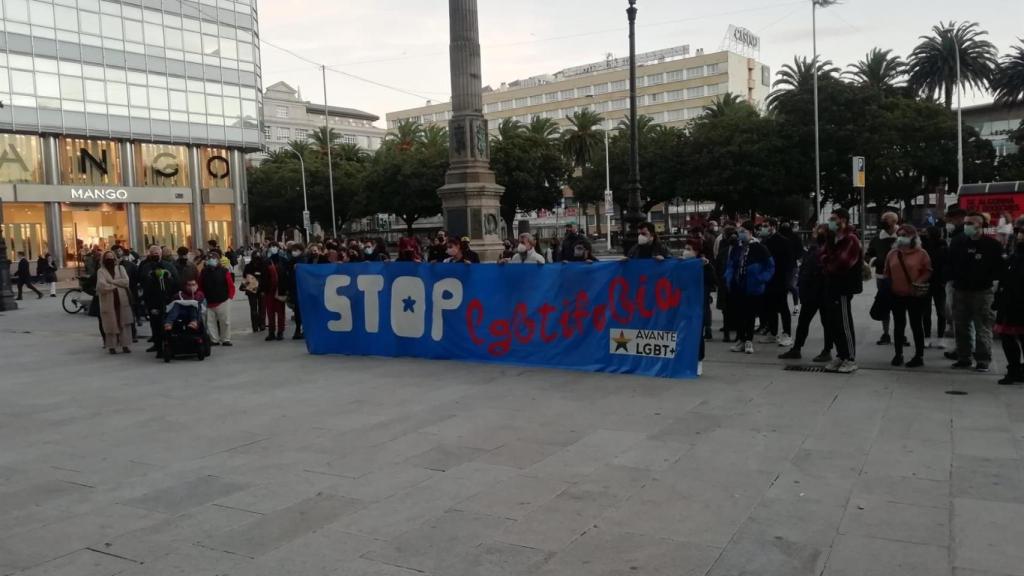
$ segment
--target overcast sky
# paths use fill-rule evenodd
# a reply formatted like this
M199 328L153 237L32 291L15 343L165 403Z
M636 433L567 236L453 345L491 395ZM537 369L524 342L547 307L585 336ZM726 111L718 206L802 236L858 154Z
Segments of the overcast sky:
M301 89L304 98L322 104L323 90L319 69L266 43L284 47L306 58L400 91L328 71L327 84L329 104L363 109L383 117L388 112L422 105L426 99L449 100L447 0L263 0L260 4L263 86L282 80ZM479 0L484 83L493 85L604 59L604 54L629 55L624 0ZM939 20L977 20L1003 55L1024 33L1024 0L846 0L842 5L819 10L818 28L819 52L842 67L861 58L872 47L892 48L904 57ZM711 52L719 50L729 23L745 27L761 36L761 60L775 71L795 56L812 54L810 0L730 0L691 2L679 0L638 0L637 50L641 52L685 44ZM964 104L987 101L987 95L967 93Z

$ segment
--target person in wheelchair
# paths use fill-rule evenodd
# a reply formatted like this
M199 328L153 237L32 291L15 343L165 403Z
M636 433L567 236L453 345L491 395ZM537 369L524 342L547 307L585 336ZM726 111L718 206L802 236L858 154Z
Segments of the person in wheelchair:
M198 331L205 313L206 302L204 294L198 289L198 281L190 278L186 283L184 289L178 292L172 301L167 307L164 322L164 331L169 331L180 321L192 331Z

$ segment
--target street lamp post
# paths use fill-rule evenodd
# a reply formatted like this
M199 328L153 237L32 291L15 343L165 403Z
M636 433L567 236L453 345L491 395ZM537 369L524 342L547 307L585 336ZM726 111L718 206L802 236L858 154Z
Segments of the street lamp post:
M322 65L323 84L325 105L324 103L325 121L325 135L327 151L329 182L329 189L331 210L332 226L332 235L337 240L337 220L335 212L335 205L333 179L332 144L330 136L329 117L329 110L327 98L326 75L326 66ZM307 244L308 242L308 230L307 232Z
M607 129L604 132L604 139L606 174L605 202L606 224L606 238L607 250L611 252L612 246L611 219L611 214L614 209L613 205L609 204L609 199L613 198L610 186L609 136Z
M820 134L819 111L818 78L818 54L816 36L816 11L820 0L812 0L812 33L813 55L812 65L813 69L813 96L814 118L815 162L815 177L816 181L815 190L815 211L817 215L817 220L819 224L824 222L821 204L821 177L820 154Z
M637 11L636 0L628 0L627 14L629 23L629 48L630 134L630 164L629 177L627 185L628 200L627 211L623 219L629 226L627 235L623 247L626 252L635 244L638 234L638 226L644 219L641 209L641 187L639 179L639 160L637 114L636 58L635 37L635 26Z
M958 185L957 194L964 183L964 163L963 132L962 105L961 99L962 91L960 51L960 47L954 34L957 75L957 104L958 156Z
M298 151L288 146L287 149L293 152L298 158L300 162L300 168L302 175L302 185L304 206L303 217L304 231L305 229L306 244L309 244L310 234L310 222L308 216L309 216L305 169L303 157Z

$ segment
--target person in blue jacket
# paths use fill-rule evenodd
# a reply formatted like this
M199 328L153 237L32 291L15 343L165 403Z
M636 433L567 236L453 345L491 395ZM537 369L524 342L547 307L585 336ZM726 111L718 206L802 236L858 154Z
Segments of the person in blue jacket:
M775 273L775 264L769 250L754 236L754 223L748 220L741 225L738 236L738 244L731 252L727 261L724 277L729 296L738 336L736 344L730 349L734 352L743 352L750 355L754 352L753 341L755 317L760 313L767 285Z

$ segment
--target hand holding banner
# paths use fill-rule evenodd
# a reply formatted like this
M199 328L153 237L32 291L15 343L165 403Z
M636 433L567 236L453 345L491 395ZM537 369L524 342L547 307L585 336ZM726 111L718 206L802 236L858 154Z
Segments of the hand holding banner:
M635 261L614 263L535 265L484 265L392 263L373 263L297 266L300 304L308 352L315 354L342 354L456 359L668 377L697 377L697 356L701 338L704 294L701 261Z

